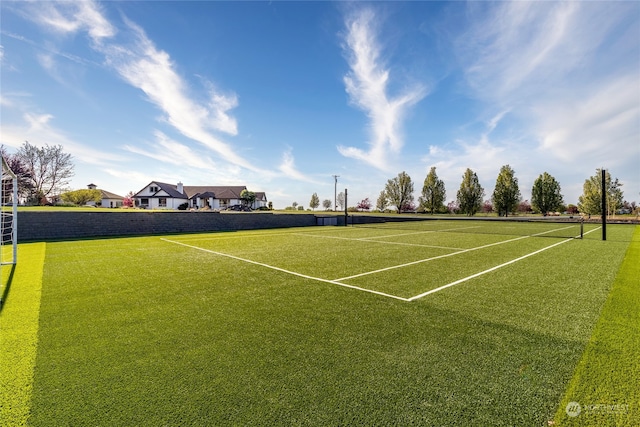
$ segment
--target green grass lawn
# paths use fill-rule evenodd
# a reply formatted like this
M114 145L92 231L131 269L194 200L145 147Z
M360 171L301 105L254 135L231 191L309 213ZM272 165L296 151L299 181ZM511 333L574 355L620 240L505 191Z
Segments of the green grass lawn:
M518 237L482 234L436 233L406 234L385 230L323 227L174 236L52 242L46 244L33 387L26 403L30 426L86 425L375 425L544 426L556 416L602 318L621 304L637 311L640 304L613 297L634 226L610 226L606 243L599 240L598 232L550 248L561 239L528 238L497 244ZM342 284L408 297L486 270L484 274L411 302L363 291ZM629 402L626 426L640 423L637 401ZM541 249L546 250L494 270L489 269ZM341 279L385 268L391 269L350 279ZM428 261L423 260L457 252L462 253ZM401 268L389 268L412 261L421 261Z

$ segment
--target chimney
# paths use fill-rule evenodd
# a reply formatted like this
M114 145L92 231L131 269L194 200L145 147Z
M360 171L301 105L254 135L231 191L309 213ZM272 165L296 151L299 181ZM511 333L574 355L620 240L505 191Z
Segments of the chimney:
M183 184L182 182L178 182L177 185L177 191L181 194L185 193L184 192L183 189Z

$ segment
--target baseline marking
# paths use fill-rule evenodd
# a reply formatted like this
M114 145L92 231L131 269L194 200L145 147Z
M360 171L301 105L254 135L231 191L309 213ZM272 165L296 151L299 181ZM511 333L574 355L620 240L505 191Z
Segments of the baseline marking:
M346 284L335 280L330 280L311 276L295 272L277 267L251 260L246 259L228 254L206 249L180 242L163 238L160 239L160 240L205 252L220 256L226 257L271 269L307 279L323 282L358 290L379 295L386 297L408 302L409 300L405 298L377 291Z
M568 239L558 242L520 257L480 272L458 280L418 295L408 298L408 301L413 301L442 290L451 287L496 270L542 252L546 250L573 240L575 238L568 238ZM600 228L599 227L584 234L588 234Z
M372 240L372 238L353 238L333 236L327 236L315 235L307 233L292 233L299 236L320 238L333 239L355 241L361 241L375 243L396 245L411 246L431 248L453 250L461 250L464 248L455 247L451 247L432 245L415 244L411 243L397 242L391 242L375 240ZM387 237L395 237L395 235L390 236L384 236ZM375 238L380 238L380 236L376 236Z

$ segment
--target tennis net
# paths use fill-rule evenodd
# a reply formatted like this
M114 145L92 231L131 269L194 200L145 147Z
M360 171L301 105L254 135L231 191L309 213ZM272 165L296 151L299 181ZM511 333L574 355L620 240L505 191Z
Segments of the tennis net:
M414 216L366 216L350 216L348 224L355 227L386 229L412 230L418 232L441 232L506 235L563 238L582 238L584 234L584 222L579 218L517 218L496 218L450 218Z

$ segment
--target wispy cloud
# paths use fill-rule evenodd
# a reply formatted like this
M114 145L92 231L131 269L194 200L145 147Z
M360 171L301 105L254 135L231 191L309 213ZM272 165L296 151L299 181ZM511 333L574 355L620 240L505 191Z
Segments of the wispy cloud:
M97 166L104 166L109 165L115 162L124 162L126 159L122 156L98 150L79 142L54 125L55 118L52 114L44 113L36 113L32 111L24 111L22 114L22 123L3 125L0 137L0 141L3 145L18 148L25 142L25 140L36 146L43 146L44 144L55 145L62 145L65 151L81 162ZM18 102L11 106L16 109L24 108Z
M343 155L361 160L383 171L388 168L388 157L390 153L398 153L403 145L403 140L401 132L402 123L408 108L426 96L426 89L422 86L414 86L406 89L405 92L394 97L388 96L389 71L380 57L382 48L378 41L376 31L376 15L372 9L365 8L348 17L345 23L347 29L344 48L351 70L344 78L346 90L350 97L351 103L366 113L370 122L370 138L368 151L355 147L338 147L339 152Z
M585 168L587 172L604 163L611 165L628 164L640 157L640 146L636 140L640 129L640 85L638 81L638 62L628 60L634 57L638 59L637 3L616 3L614 8L608 2L502 2L494 3L470 2L468 11L471 25L468 31L458 39L455 45L472 98L478 99L489 110L501 109L509 112L509 117L519 121L519 136L522 152L544 164L553 163L571 165L575 169ZM610 150L610 144L615 144L616 150ZM507 119L500 115L499 122Z
M106 63L116 71L121 78L131 85L143 91L151 102L165 114L165 121L186 137L198 142L214 151L226 161L249 170L256 171L260 169L237 153L231 145L221 140L215 132L221 132L231 135L237 135L237 121L228 112L238 105L237 95L230 93L223 93L215 89L213 84L205 82L208 98L202 102L192 95L189 86L176 70L176 66L168 53L156 47L153 41L149 39L143 29L127 18L123 18L126 34L120 34L122 39L127 39L126 43L115 42L116 30L103 14L99 5L91 0L84 2L46 2L42 8L33 8L33 19L45 27L60 33L73 33L85 30L92 40L91 47L105 56Z
M148 157L161 162L175 165L183 167L186 163L191 167L195 168L208 169L212 168L216 165L213 160L194 151L186 145L171 139L166 135L160 131L155 131L156 140L145 147L126 145L122 148L130 152Z
M295 165L295 160L291 148L288 148L283 154L281 163L278 168L281 173L282 173L287 177L299 181L309 182L314 183L315 181L308 177L297 169Z

